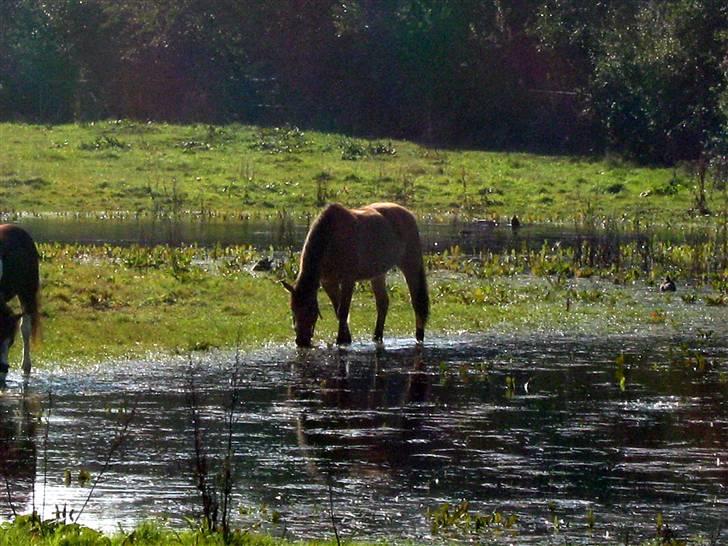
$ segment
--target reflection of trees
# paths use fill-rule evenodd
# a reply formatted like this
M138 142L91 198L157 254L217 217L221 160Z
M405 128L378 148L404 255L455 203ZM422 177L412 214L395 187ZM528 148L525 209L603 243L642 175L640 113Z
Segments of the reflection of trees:
M36 422L34 407L38 400L27 393L16 395L5 392L0 395L0 514L4 517L12 516L14 512L20 513L25 511L31 499L36 476L36 445L35 440Z
M350 473L360 475L382 475L407 466L416 448L410 439L424 435L422 416L404 410L408 405L428 402L431 391L431 380L420 352L415 353L404 369L389 369L383 351L375 352L368 361L354 361L347 352L341 351L329 362L295 362L300 380L288 390L289 401L300 403L304 408L296 419L296 438L308 472L318 479L338 463L345 462Z

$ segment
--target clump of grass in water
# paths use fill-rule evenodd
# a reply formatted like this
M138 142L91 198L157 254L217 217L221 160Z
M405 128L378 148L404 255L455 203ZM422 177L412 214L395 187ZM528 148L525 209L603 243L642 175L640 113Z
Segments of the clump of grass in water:
M487 533L496 533L506 531L517 534L518 515L513 514L509 515L496 511L489 514L480 513L471 511L469 502L464 500L454 506L446 502L434 509L428 509L427 515L433 534L448 536L452 538L464 535Z

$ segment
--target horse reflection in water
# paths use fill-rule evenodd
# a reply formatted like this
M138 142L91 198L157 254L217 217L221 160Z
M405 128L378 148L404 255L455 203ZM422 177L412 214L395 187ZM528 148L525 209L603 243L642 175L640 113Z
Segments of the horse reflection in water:
M29 394L16 395L7 392L0 394L0 516L6 518L29 511L36 479L36 430L37 420L36 415L40 409L37 399Z
M322 362L302 356L294 365L301 377L300 382L288 389L288 397L291 402L309 407L301 412L295 422L297 442L308 472L314 479L323 480L329 476L329 468L342 461L352 474L374 478L386 478L387 474L410 467L410 457L416 454L417 446L411 440L426 435L426 417L420 418L413 412L404 412L405 408L428 404L431 395L432 375L428 373L420 349L414 352L407 369L391 370L384 367L381 349L369 356L369 361L352 361L346 351L340 351L335 357L337 366L332 366L330 361ZM321 403L312 405L311 400Z

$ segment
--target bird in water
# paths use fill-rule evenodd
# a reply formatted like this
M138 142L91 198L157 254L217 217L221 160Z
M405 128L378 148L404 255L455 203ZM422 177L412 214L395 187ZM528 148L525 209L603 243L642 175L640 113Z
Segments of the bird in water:
M661 284L659 288L660 292L676 292L676 286L674 282L668 274Z

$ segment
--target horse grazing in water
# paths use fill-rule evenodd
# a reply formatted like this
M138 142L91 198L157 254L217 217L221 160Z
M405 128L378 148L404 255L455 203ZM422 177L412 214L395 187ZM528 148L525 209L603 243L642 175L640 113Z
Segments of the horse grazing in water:
M291 306L296 334L296 344L300 347L310 346L319 312L317 290L321 284L331 300L339 323L336 344L351 344L351 336L348 325L349 310L356 281L370 280L376 300L377 318L373 340L381 342L389 301L385 281L387 271L398 265L405 276L416 318L416 340L421 343L424 338L424 329L429 313L429 300L420 239L416 221L412 213L403 207L392 203L376 203L357 209L348 209L338 204L328 205L312 224L305 241L301 257L299 274L294 284L282 283L291 295Z
M0 382L4 381L9 368L8 356L10 348L14 342L19 322L23 340L23 371L27 376L31 372L30 341L36 338L39 331L40 322L39 301L39 256L35 245L29 234L20 227L10 224L0 225ZM22 313L14 314L7 302L17 296L19 301Z

